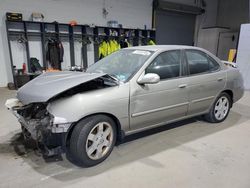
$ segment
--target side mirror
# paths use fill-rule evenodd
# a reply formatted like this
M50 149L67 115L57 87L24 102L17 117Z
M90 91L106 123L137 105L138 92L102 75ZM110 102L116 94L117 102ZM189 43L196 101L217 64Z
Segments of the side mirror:
M159 75L158 75L154 73L147 73L149 74L142 75L137 81L138 84L155 84L159 82L160 80L160 79Z

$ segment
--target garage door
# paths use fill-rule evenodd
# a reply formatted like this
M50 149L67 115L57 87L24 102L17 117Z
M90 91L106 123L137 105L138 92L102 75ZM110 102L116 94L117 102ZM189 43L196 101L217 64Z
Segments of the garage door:
M188 45L193 45L194 43L195 21L196 15L192 14L176 12L169 11L163 10L157 10L156 13L155 17L156 35L156 40L157 44L167 44Z

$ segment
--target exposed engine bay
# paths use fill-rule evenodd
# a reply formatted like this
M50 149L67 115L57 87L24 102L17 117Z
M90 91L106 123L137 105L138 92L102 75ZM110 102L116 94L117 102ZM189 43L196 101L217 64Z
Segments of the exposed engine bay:
M58 95L57 95L49 100L49 101L57 99L62 97L66 97L71 96L75 94L84 92L93 90L100 89L104 88L118 85L118 83L112 78L108 76L102 76L104 77L97 78L88 82L84 83L83 83L72 88L63 92Z
M51 129L52 122L53 120L53 116L48 113L46 109L47 105L46 103L33 103L35 104L30 104L25 106L16 108L14 106L13 110L19 118L19 121L24 128L28 129L29 132L31 137L36 140L41 141L41 132L45 133L46 132Z

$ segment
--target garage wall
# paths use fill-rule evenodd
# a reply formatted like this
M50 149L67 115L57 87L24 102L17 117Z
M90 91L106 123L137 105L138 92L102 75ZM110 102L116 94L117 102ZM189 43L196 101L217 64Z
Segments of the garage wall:
M218 0L205 0L205 5L206 6L202 7L202 0L166 0L166 1L170 2L183 4L200 7L204 8L206 10L204 14L196 16L196 20L194 38L194 45L196 46L198 45L198 41L205 41L204 38L207 37L199 33L203 30L201 29L204 27L215 27L217 23Z
M240 26L241 24L249 22L249 0L236 0L238 1L232 0L219 0L218 5L218 10L217 25L223 27L228 27L232 30L234 31L238 31L240 30Z
M206 1L206 5L205 10L206 8L206 13L200 16L197 16L197 22L198 26L205 27L211 27L216 25L217 18L218 0L204 0ZM201 1L203 0L164 0L170 2L183 4L187 5L196 6L200 7L201 5Z
M42 0L0 0L0 87L5 87L7 83L12 80L9 56L5 28L5 14L7 11L14 12L19 12L23 14L24 20L27 20L32 12L42 12L45 17L45 21L55 21L62 22L66 23L74 19L78 21L78 23L84 24L88 24L105 25L108 20L118 20L125 27L144 28L144 24L149 28L151 28L151 18L152 14L151 11L152 4L152 0L105 0L105 6L109 13L106 19L102 16L103 1L101 0Z
M231 0L218 0L217 5L218 3L218 12L217 12L215 28L212 26L214 25L206 26L210 28L202 29L199 32L199 36L197 45L208 50L223 60L227 60L229 51L229 49L236 48L238 39L238 35L240 28L241 23L249 23L249 0L237 0L239 1ZM223 29L227 27L229 29Z
M5 28L5 14L7 11L14 12L19 12L23 14L24 20L27 20L32 12L42 12L45 17L45 21L53 21L64 22L66 23L74 19L83 24L87 24L106 25L107 20L117 20L126 27L144 28L144 25L151 29L152 15L152 0L105 0L105 5L109 13L105 20L102 15L103 0L36 0L0 0L0 87L5 87L8 82L12 81L12 77ZM206 13L200 16L197 16L196 22L195 41L198 37L199 29L203 27L216 26L217 10L217 4L218 0L207 0ZM196 6L200 6L202 0L166 0L172 2ZM15 55L15 60L22 62L23 54L19 52L19 55ZM31 51L35 53L40 46L36 44L30 44L34 46ZM65 58L66 64L69 64L69 57L66 52L65 53ZM65 43L65 52L69 46ZM89 49L89 54L93 53L92 49ZM76 46L76 52L80 51ZM20 46L15 47L20 50ZM77 55L76 59L81 57Z

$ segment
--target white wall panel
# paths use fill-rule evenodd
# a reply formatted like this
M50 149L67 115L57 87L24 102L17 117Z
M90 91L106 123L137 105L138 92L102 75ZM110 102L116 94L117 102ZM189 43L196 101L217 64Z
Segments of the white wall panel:
M242 24L241 26L239 43L238 47L238 51L236 63L237 63L238 67L239 68L244 80L244 83L245 89L250 90L250 24Z
M81 50L82 48L82 44L80 42L76 41L74 43L75 59L75 65L79 65L78 66L82 65L82 54Z
M43 62L42 51L42 46L40 41L29 41L30 57L34 57L38 59L41 66L42 66ZM25 61L26 63L26 58Z
M69 69L70 65L71 67L70 54L70 49L69 51L70 47L69 42L62 42L63 48L64 46L64 50L63 63L62 61L61 66L62 70L66 70Z
M13 63L16 67L17 69L21 69L23 64L23 63L27 62L24 60L26 60L26 56L25 47L24 43L19 43L16 41L11 41L11 48L13 49L12 53L13 57Z

